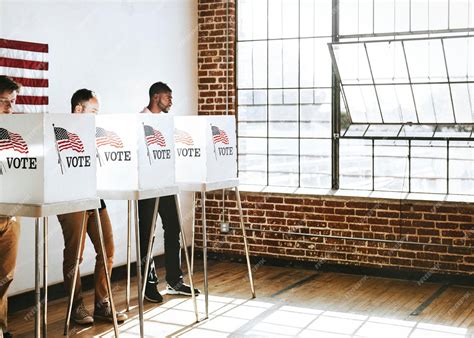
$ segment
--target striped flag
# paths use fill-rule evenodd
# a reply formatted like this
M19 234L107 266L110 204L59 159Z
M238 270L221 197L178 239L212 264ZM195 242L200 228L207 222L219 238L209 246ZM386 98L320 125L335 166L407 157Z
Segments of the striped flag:
M121 139L115 132L106 130L104 128L98 127L96 129L96 145L98 148L102 146L108 145L112 146L116 148L123 148L123 144Z
M194 145L193 139L192 138L190 134L184 131L177 129L175 129L174 133L175 141L176 143L180 143L191 146Z
M84 147L82 142L76 134L68 132L66 129L58 127L54 127L55 136L59 152L60 151L70 149L80 153L84 152Z
M153 144L157 144L162 147L166 147L166 143L165 139L161 133L152 127L148 125L144 125L145 136L148 147L149 146Z
M229 144L229 140L227 134L222 130L215 126L211 126L213 138L213 143L215 144L219 142L223 143L224 144Z
M4 128L0 128L0 151L9 149L13 149L13 150L23 154L28 154L29 150L27 145L23 138L18 134L10 132Z
M42 113L48 111L48 88L49 84L48 79L48 45L39 43L0 39L0 75L6 75L22 85L14 110L15 113Z

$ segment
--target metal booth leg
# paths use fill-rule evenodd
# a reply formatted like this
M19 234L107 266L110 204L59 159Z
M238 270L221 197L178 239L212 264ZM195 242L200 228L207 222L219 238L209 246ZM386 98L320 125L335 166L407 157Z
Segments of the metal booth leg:
M73 278L69 297L67 315L63 335L67 336L68 334L73 303L73 298L75 291L76 281L78 274L80 259L80 253L82 249L82 245L83 239L85 235L86 211L83 211L83 215L81 227L80 239L77 245L76 258L76 262L74 268L74 274Z
M130 286L131 264L131 225L132 201L128 200L127 203L127 274L126 295L126 311L129 312L130 308Z
M134 209L135 235L136 243L137 277L138 301L139 309L139 313L140 333L140 337L144 338L144 327L143 310L142 287L141 261L140 252L140 236L139 232L138 209L138 202L136 199L134 202Z
M40 218L36 218L35 225L35 312L35 337L39 338L41 333L40 334L41 318L41 311L40 288L40 271L41 267L40 256Z
M243 235L245 252L248 270L248 275L252 294L252 298L255 298L256 296L253 279L251 265L249 256L249 252L246 233L243 218L243 213L241 204L240 193L238 187L235 187L235 191L239 210L240 222L241 228Z
M95 215L97 228L99 235L101 247L103 264L104 266L104 270L106 275L107 289L108 291L110 304L112 312L113 320L114 331L116 337L119 337L119 333L118 328L116 312L114 304L109 272L108 269L106 259L107 257L105 248L101 222L99 213L98 209L94 209Z
M195 242L195 219L196 199L196 194L197 193L193 192L192 203L192 233L191 252L191 272L195 271L194 270L194 262Z
M43 308L43 337L47 337L47 313L48 291L48 218L43 216L43 289L44 293Z
M147 255L145 261L144 272L143 276L144 276L142 291L142 302L145 294L145 291L149 266L152 254L152 249L154 241L156 226L157 217L159 205L159 198L158 196L155 200L154 210L153 212L152 223L150 227L150 232L148 245L147 250Z
M188 252L186 239L183 227L181 210L180 203L178 195L174 196L179 221L182 244L184 247L185 257L187 266L190 285L191 289L191 293L193 301L196 320L197 323L199 321L199 317L195 292L194 285L193 277L193 273L190 262Z
M209 306L208 287L208 283L207 260L207 233L206 210L206 195L205 191L201 191L202 207L202 216L203 238L203 255L204 277L205 300L205 319L209 318Z

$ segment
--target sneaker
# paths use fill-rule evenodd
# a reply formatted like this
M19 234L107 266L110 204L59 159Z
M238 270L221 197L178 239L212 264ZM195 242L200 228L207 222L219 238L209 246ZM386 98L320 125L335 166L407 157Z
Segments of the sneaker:
M145 290L145 295L144 297L147 301L155 303L159 303L163 302L163 298L161 294L159 292L157 288L158 284L156 283L146 283Z
M100 302L97 302L94 311L94 318L104 320L111 322L113 322L112 309L108 300ZM122 323L129 317L124 313L116 311L116 314L117 322Z
M92 316L82 302L81 301L72 311L72 319L73 319L75 323L83 325L92 324L94 320Z
M190 296L192 295L190 286L186 284L181 280L173 286L169 284L167 284L167 293L173 295L185 295ZM196 288L194 290L195 295L199 295L200 294L200 290Z

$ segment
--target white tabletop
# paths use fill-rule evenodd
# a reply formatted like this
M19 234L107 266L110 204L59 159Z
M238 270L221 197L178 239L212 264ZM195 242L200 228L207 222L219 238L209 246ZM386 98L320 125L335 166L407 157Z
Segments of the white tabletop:
M183 191L200 192L205 192L223 189L238 187L239 183L239 178L228 179L219 181L205 182L177 182L179 189Z
M177 185L173 185L175 186L171 186L154 189L142 190L98 190L98 196L103 199L110 200L139 200L167 196L174 195L178 194L179 190Z
M43 204L32 204L10 203L0 203L0 215L26 217L34 217L34 218L51 216L81 211L100 208L101 204L99 198L94 198L77 200Z

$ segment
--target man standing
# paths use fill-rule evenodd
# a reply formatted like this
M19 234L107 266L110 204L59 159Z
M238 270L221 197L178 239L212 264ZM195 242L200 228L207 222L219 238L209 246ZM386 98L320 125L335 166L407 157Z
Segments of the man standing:
M20 232L20 226L15 217L9 217L0 215L0 337L9 338L13 336L7 331L7 305L8 307L7 291L13 279L16 262ZM0 114L9 114L13 113L13 108L15 104L21 85L17 83L7 76L0 76Z
M167 294L178 294L191 296L191 288L183 282L183 274L180 267L180 229L177 208L175 201L175 196L167 196L159 198L159 213L162 220L164 232L165 262L167 289ZM149 104L140 113L152 113L154 114L167 113L172 105L172 91L165 83L157 82L152 85L149 90ZM138 204L139 208L140 242L141 255L143 264L144 264L147 253L150 231L156 198L139 200ZM154 261L151 258L148 275L143 279L146 281L145 292L145 299L151 302L161 303L163 299L157 288L158 284L158 278L156 274ZM195 295L200 293L199 289L195 289Z
M104 320L113 321L111 305L108 298L106 276L103 261L100 239L93 209L86 211L86 225L85 229L94 246L95 251L97 255L96 258L94 274L95 292L95 298L94 317L85 307L81 293L81 285L80 272L77 277L75 291L73 299L72 319L79 324L93 324L94 318ZM70 293L73 280L77 246L81 236L80 232L83 216L83 212L75 212L67 214L58 215L58 219L61 225L64 239L63 264L64 285L68 293ZM87 89L80 89L74 93L71 99L71 113L97 113L99 109L99 103L95 93ZM108 213L105 204L101 199L101 206L99 213L103 232L106 255L106 264L111 275L114 253L114 246L112 228ZM117 312L117 321L122 322L127 319L127 315L123 313ZM81 245L80 260L81 263L86 239L84 235Z

